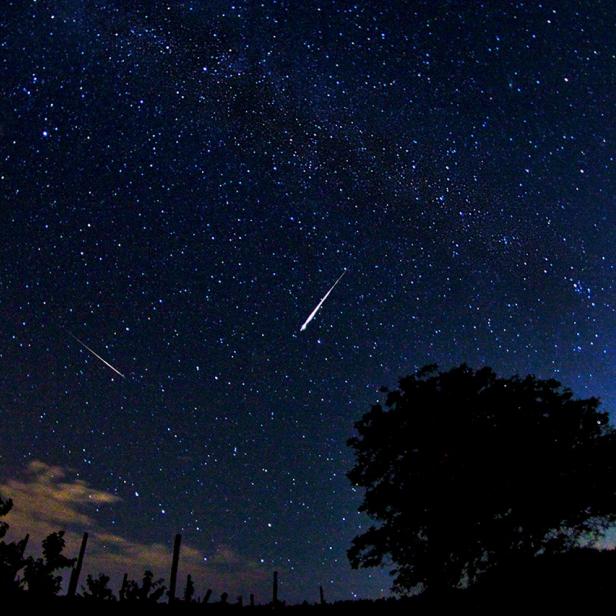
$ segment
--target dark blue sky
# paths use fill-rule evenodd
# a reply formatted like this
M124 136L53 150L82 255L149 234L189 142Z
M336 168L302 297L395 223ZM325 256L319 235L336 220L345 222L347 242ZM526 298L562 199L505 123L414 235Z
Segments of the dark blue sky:
M345 474L353 464L345 443L353 424L377 398L379 385L395 386L397 378L424 364L491 366L501 375L533 373L558 379L580 396L597 395L615 413L616 8L612 2L5 2L1 21L0 434L1 478L21 477L34 459L119 498L91 512L98 530L144 545L170 544L175 531L202 555L227 554L220 561L228 573L237 573L237 588L267 598L271 569L281 570L281 594L288 599L314 599L319 582L329 597L377 596L389 585L388 575L352 572L344 555L351 539L366 522L356 513L361 494L353 492ZM349 270L304 333L298 328L343 270ZM71 338L70 331L126 375L125 380L108 369ZM241 583L244 568L264 573Z

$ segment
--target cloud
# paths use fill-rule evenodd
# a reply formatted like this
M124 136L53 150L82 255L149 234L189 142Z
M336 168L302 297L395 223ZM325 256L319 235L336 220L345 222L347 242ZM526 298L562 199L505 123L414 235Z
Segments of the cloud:
M0 494L13 500L15 504L6 519L10 526L8 540L23 537L26 533L30 533L29 553L40 556L40 543L50 532L65 530L66 554L72 556L77 554L83 532L87 531L89 536L81 583L88 573L97 574L102 571L111 576L116 587L125 571L131 577L139 579L145 569L151 569L157 577L167 578L171 560L171 537L169 544L138 542L103 527L95 519L98 509L119 502L120 498L114 494L93 488L85 480L72 478L70 470L35 460L28 465L20 479L8 479L0 483ZM270 575L253 561L240 554L229 546L222 545L205 561L202 551L190 544L182 544L178 587L182 586L186 574L191 573L196 585L198 594L203 594L206 588L212 588L218 593L226 591L232 595L253 592L263 585Z

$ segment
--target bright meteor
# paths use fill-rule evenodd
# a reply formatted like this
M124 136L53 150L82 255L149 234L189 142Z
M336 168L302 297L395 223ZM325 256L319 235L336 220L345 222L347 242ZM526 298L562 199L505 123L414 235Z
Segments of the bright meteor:
M303 324L300 329L300 331L304 331L307 327L310 322L315 316L316 314L330 294L346 272L346 269L327 292L314 309Z
M67 333L73 338L82 346L98 359L102 362L108 367L120 376L125 379L126 377L118 370L108 362L100 356L92 349L70 332Z

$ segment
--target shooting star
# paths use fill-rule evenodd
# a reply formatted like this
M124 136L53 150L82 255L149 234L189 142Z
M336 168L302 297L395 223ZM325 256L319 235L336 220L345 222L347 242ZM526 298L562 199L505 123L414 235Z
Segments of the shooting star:
M125 379L126 377L118 370L108 362L99 355L92 349L78 338L70 332L68 332L70 336L78 342L82 346L108 367L120 376Z
M314 309L303 324L300 329L300 331L304 331L307 327L316 314L330 294L347 271L345 269L341 275L327 292Z

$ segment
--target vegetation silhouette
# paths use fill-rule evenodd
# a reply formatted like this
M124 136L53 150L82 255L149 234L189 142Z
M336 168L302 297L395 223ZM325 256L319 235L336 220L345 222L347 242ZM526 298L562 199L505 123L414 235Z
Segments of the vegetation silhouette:
M184 592L184 600L187 604L193 602L193 598L195 593L195 588L194 583L190 574L188 574L187 577L186 584Z
M129 580L126 585L125 596L125 601L136 601L152 603L157 603L160 598L164 595L166 588L163 584L163 579L154 580L154 576L151 570L145 570L141 586L134 580Z
M477 613L515 606L520 609L540 605L547 609L611 605L616 551L583 547L595 541L616 518L616 433L596 398L575 399L571 391L554 380L540 380L533 376L500 378L489 367L474 371L464 364L444 373L432 365L400 380L400 389L386 392L384 405L376 404L355 425L358 434L348 441L356 456L355 467L347 474L355 485L366 489L361 509L379 523L354 539L348 555L354 568L392 563L396 598L326 602L323 587L319 586L319 602L288 605L278 597L278 571L273 572L271 602L256 605L252 593L246 609L261 611L352 611L356 614L380 612L429 614L437 607L446 610L469 609ZM13 509L12 499L0 497L0 606L17 602L36 607L102 606L132 613L137 605L169 613L205 609L214 613L245 609L242 595L231 603L228 592L221 592L219 601L210 601L212 590L208 588L202 600L196 599L193 576L187 575L182 599L175 596L181 537L176 534L167 594L163 579L146 570L140 584L125 574L116 600L107 574L88 575L79 595L75 594L89 536L84 532L78 561L64 555L64 531L53 532L42 541L42 558L24 557L29 535L18 541L4 542L9 526L3 519ZM68 593L61 597L62 570L73 566Z
M71 567L75 560L68 558L62 554L65 546L64 531L59 531L50 534L42 543L43 551L43 558L27 557L24 569L24 580L30 593L40 599L50 598L58 594L62 581L62 575L54 575L57 570Z
M26 560L24 557L24 553L28 540L28 536L24 537L21 541L17 542L6 543L4 540L9 527L8 523L0 520L0 597L10 597L18 593L21 589L22 583L18 576L19 571L26 565ZM10 499L3 499L0 495L0 517L6 516L11 510L14 502Z
M471 586L491 569L518 570L539 555L555 555L597 539L616 516L616 434L595 398L575 399L572 392L553 379L542 380L533 376L500 378L488 367L475 371L464 364L442 373L432 364L400 380L398 390L386 392L385 405L375 404L355 425L357 435L347 441L355 455L355 466L347 475L355 486L366 489L360 509L378 523L354 539L348 553L353 568L392 565L393 590L400 594L420 591L441 596L451 589Z
M585 548L576 548L560 554L544 554L528 562L522 567L513 565L513 563L492 569L470 590L468 600L478 606L488 606L496 604L521 607L532 599L535 605L541 604L552 608L559 606L569 609L573 606L587 607L591 604L612 605L614 588L613 573L616 568L616 551Z
M86 586L82 588L81 598L99 601L114 601L115 597L112 591L108 586L110 579L107 575L100 573L98 577L94 579L91 574L88 574L86 580Z

